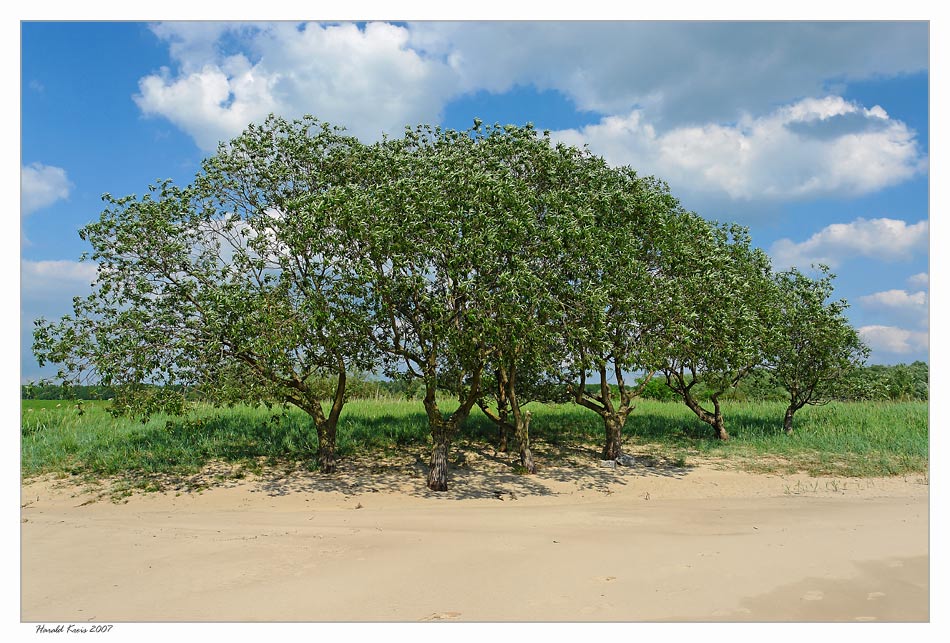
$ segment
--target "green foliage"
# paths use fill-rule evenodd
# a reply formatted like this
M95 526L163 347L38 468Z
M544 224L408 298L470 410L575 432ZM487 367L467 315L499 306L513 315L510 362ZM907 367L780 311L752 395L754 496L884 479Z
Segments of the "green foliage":
M666 285L662 306L665 312L664 322L659 331L667 350L663 369L667 384L701 420L711 425L720 439L729 439L719 399L763 361L767 339L772 330L768 307L774 296L770 261L762 251L753 247L747 229L736 225L712 225L693 213L683 212L671 220L662 241L661 270ZM705 408L696 394L699 383L708 388L713 409Z
M845 376L837 391L837 398L848 400L897 400L901 401L929 399L929 368L926 362L916 361L909 365L903 364L889 366L875 365L854 369Z
M723 395L724 399L740 401L779 401L788 399L788 392L769 370L762 368L755 368L746 375L736 386Z
M60 364L59 378L78 396L108 393L111 412L135 415L148 424L150 415L186 414L194 401L284 412L289 404L307 413L316 427L323 468L330 471L338 421L348 400L398 396L423 400L436 455L460 428L472 406L494 396L496 408L510 410L525 446L528 432L519 408L533 400L561 401L568 390L577 403L601 415L609 434L604 454L618 451L621 428L637 396L663 401L677 394L697 416L726 438L721 402L790 396L794 404L814 404L836 395L853 399L919 399L926 394L926 375L915 365L890 371L850 370L864 349L843 316L844 302L827 303L832 276L811 280L794 271L773 277L767 255L754 248L745 227L715 224L683 209L664 182L560 143L529 126L483 126L457 131L422 125L368 146L312 116L290 122L273 115L217 150L187 187L160 180L142 196L104 197L106 207L98 220L81 229L99 271L91 296L74 300L73 312L58 321L37 320L33 348L39 362ZM24 388L24 398L52 395L45 385ZM437 395L447 392L456 400L447 406ZM600 385L588 386L589 375L600 376Z
M777 287L773 315L773 331L768 335L766 343L766 364L775 378L789 393L786 417L786 430L791 430L792 415L806 404L817 405L830 400L843 379L852 369L862 364L869 354L869 350L862 342L844 314L848 304L844 301L828 301L833 291L832 281L834 277L826 266L819 266L820 278L813 279L794 269L775 275Z
M40 362L62 363L62 379L74 381L87 372L107 386L125 387L129 404L152 402L142 384L190 387L212 384L238 398L244 390L256 398L265 387L271 396L307 406L315 400L304 384L316 374L339 371L341 363L358 366L372 363L364 348L365 326L360 327L361 288L341 260L341 221L335 218L333 185L347 179L348 157L359 143L312 119L290 123L273 117L261 126L254 126L204 162L202 171L191 186L179 188L163 180L143 197L103 198L109 205L99 220L82 229L81 237L91 243L99 272L92 296L75 302L74 314L54 323L38 322L33 346ZM297 201L308 198L307 211L298 210Z
M110 387L85 385L79 386L71 386L67 384L65 388L61 385L55 385L45 382L34 383L32 382L21 386L21 399L26 400L107 400L115 397L115 389Z

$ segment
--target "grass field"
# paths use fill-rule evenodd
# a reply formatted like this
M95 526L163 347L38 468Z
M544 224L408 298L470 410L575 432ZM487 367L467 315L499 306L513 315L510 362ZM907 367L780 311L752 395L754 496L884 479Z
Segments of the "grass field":
M625 451L681 465L711 460L724 465L755 471L801 472L841 476L885 476L928 471L928 408L925 402L835 403L820 407L807 407L796 414L796 432L788 437L780 430L784 407L781 403L732 403L723 407L731 440L723 443L682 404L644 400L631 415L625 429ZM45 473L78 475L91 478L117 477L150 478L156 474L189 475L213 461L231 463L253 471L269 465L296 463L313 468L317 442L306 415L302 411L246 407L218 408L198 404L183 417L153 416L148 422L111 417L103 402L84 402L81 415L72 402L25 400L22 404L22 473L25 478ZM388 455L410 451L427 460L429 440L425 414L420 401L392 400L351 400L344 409L338 432L338 455L343 458L359 454ZM532 446L542 465L562 463L566 453L596 461L604 429L599 417L578 405L532 405ZM456 441L457 445L491 449L497 430L475 409Z

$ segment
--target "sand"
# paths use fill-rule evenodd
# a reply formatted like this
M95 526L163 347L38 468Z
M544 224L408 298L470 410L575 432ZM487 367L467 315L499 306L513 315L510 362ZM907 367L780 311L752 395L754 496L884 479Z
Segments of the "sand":
M133 495L117 502L68 481L44 479L24 483L21 494L21 619L26 622L375 621L925 621L929 620L928 485L926 474L876 480L752 474L705 465L688 468L638 466L610 469L592 465L545 469L535 476L517 476L507 467L454 469L447 494L426 491L418 467L370 474L358 469L329 478L297 471L230 480L199 492L184 489Z

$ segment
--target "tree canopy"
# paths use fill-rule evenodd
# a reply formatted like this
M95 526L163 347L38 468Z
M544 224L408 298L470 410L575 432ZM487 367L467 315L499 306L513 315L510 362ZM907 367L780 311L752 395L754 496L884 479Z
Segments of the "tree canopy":
M794 268L776 275L777 298L773 316L774 331L769 337L765 361L767 367L788 393L789 404L785 414L783 427L786 433L792 434L794 413L808 404L815 405L828 401L835 389L854 368L862 364L870 353L844 315L847 304L845 300L829 301L833 290L833 277L826 265L818 266L819 277L813 279Z
M56 321L37 320L33 347L40 363L61 363L61 378L112 387L120 408L142 413L183 410L187 394L219 401L262 401L296 405L312 417L318 448L314 456L324 473L335 470L336 425L345 404L348 373L368 370L421 387L432 443L427 486L446 490L450 443L476 404L517 438L521 465L530 473L536 469L530 447L528 401L566 396L603 417L605 432L603 459L621 457L623 427L638 395L655 387L654 372L722 439L728 438L719 399L755 368L767 363L774 377L791 392L791 406L817 402L862 351L838 304L826 304L831 276L814 281L792 272L773 277L768 259L741 226L716 224L684 209L661 180L611 165L588 151L557 143L531 126L475 125L464 132L422 125L368 145L313 117L290 121L273 116L218 149L187 187L161 180L143 196L110 197L99 220L81 229L99 273L91 296L75 299L73 313ZM459 404L444 412L438 392L454 394Z

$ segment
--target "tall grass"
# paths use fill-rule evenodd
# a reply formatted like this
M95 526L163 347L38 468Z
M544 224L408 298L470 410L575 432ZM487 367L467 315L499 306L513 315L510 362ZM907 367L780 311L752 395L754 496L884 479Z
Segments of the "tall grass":
M926 471L928 464L928 410L925 402L838 403L802 409L796 416L795 434L786 437L780 428L785 406L778 402L728 403L723 408L732 440L723 443L682 404L644 400L630 416L624 432L627 451L678 460L711 459L753 470L804 471L816 474L857 476L888 475ZM254 408L246 406L222 409L197 404L183 417L155 416L144 422L110 416L103 403L85 403L81 414L68 402L24 401L21 426L22 472L26 477L44 473L68 473L93 476L195 473L212 460L254 466L292 461L314 469L317 441L308 416L299 410ZM338 455L345 458L361 452L388 453L412 450L423 454L429 441L426 415L419 401L385 399L350 401L345 408L338 428ZM538 448L553 455L565 447L586 449L593 461L604 434L600 417L580 406L532 404L532 439ZM459 440L471 444L487 444L495 440L498 430L476 410L463 428ZM454 407L452 400L445 400L446 411Z

